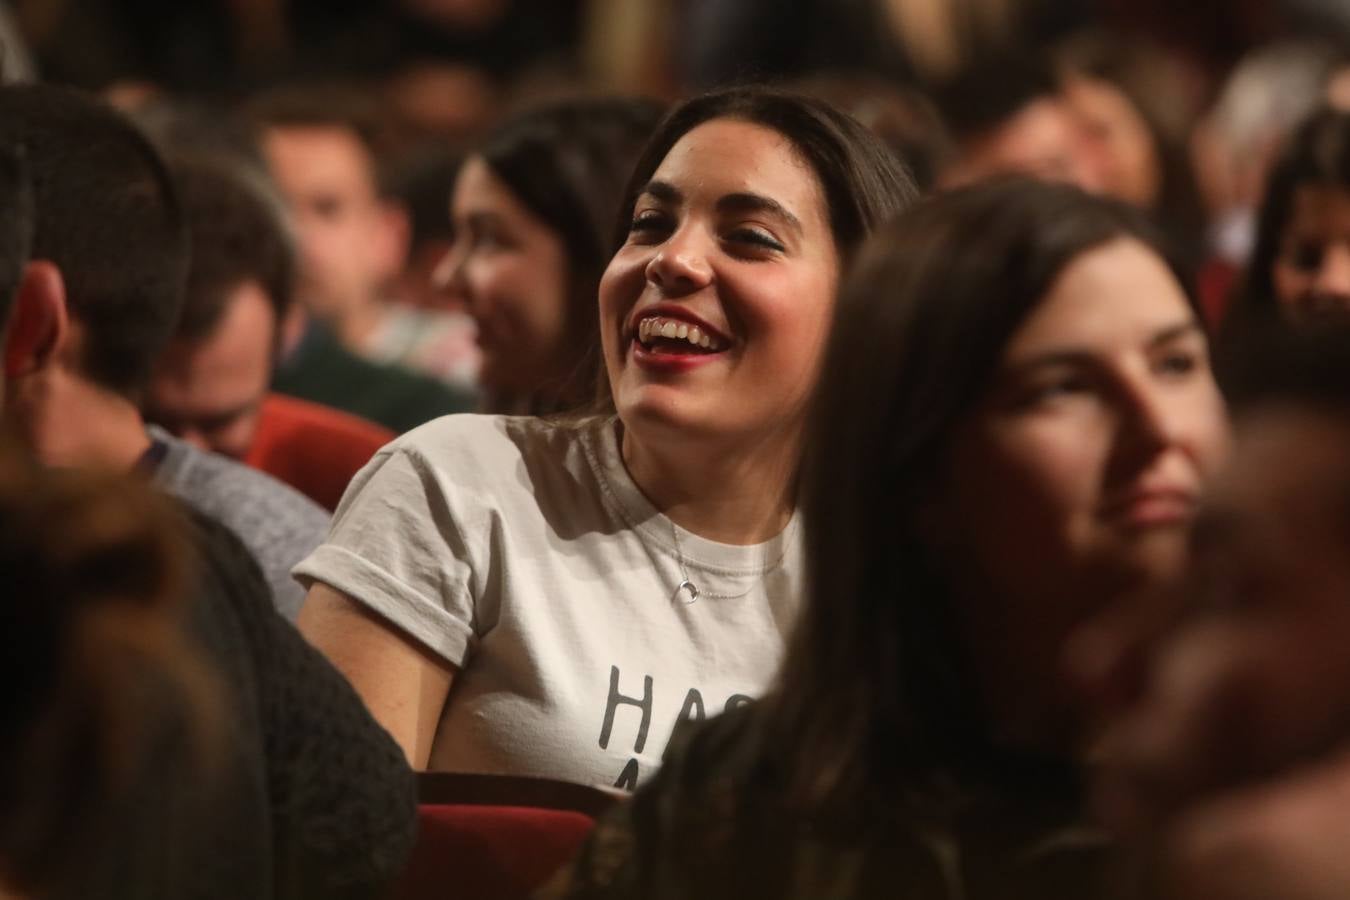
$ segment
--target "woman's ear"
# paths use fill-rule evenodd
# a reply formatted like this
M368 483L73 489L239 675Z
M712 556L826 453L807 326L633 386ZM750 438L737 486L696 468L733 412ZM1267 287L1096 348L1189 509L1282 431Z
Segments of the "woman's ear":
M7 380L21 378L46 368L56 357L67 337L69 328L64 283L60 270L51 262L39 260L25 264L7 326L3 330L4 340L3 353L4 375Z

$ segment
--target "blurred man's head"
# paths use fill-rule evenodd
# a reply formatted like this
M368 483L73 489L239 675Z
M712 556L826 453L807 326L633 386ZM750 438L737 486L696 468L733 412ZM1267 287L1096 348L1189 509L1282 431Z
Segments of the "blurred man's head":
M371 302L402 267L407 252L408 228L403 211L383 198L376 156L377 130L361 96L333 90L294 88L264 97L250 107L250 116L257 125L269 168L291 212L301 252L298 298L319 318L338 323Z
M1100 192L1102 181L1099 162L1095 159L1079 123L1061 95L1060 86L1052 71L1042 62L1015 57L996 56L967 68L936 93L945 119L956 140L958 151L939 179L944 185L953 186L1000 175L1024 174L1050 181L1071 183L1091 192Z
M118 113L88 95L47 85L0 87L0 147L23 147L33 199L31 262L24 271L18 305L11 319L5 366L10 400L21 394L26 408L42 402L45 395L36 378L57 370L108 395L137 401L147 384L153 363L171 334L180 312L188 250L175 194L161 160L142 135ZM12 358L16 328L36 328L47 335L25 359ZM60 308L69 310L69 328L52 332L53 317ZM24 323L21 312L41 309L40 321ZM62 427L78 427L78 421L66 421Z
M279 340L279 329L291 302L295 255L282 209L266 177L242 161L199 157L175 159L172 168L193 248L182 317L170 344L158 362L146 403L147 417L196 446L239 458L245 456L255 435L261 403L268 391Z

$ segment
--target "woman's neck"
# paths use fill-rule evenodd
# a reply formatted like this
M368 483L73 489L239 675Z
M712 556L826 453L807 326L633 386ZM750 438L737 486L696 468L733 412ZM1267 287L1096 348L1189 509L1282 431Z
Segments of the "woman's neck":
M728 446L700 447L688 442L673 446L663 442L645 441L620 424L620 444L622 459L634 481L655 506L681 527L701 537L721 543L743 545L761 543L779 534L790 520L795 503L795 483L799 442L796 436L757 444L752 450Z

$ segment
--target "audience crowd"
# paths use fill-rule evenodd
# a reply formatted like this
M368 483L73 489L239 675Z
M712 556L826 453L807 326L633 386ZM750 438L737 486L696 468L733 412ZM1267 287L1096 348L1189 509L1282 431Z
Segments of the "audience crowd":
M1327 3L1242 3L1220 34L1158 4L870 0L796 5L510 0L164 5L73 0L0 6L0 681L0 898L669 898L897 898L944 900L1345 900L1350 891L1350 283L1350 23ZM580 840L536 857L527 837L471 836L461 858L439 856L429 804L478 804L486 790L505 808L544 809L543 796L587 796ZM512 876L487 893L469 872L487 860Z

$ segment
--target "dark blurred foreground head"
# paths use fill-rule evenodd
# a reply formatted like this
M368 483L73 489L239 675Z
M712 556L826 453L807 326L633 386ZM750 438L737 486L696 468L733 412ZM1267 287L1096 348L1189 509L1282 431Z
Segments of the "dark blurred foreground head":
M1170 627L1160 635L1130 632L1128 626L1098 636L1147 662L1138 693L1109 716L1097 793L1101 812L1129 841L1167 896L1187 900L1235 900L1252 897L1338 897L1350 890L1343 852L1350 835L1343 809L1350 781L1350 668L1344 648L1350 639L1350 451L1350 325L1334 316L1313 330L1276 327L1248 337L1226 369L1225 384L1234 414L1235 451L1217 479L1195 529L1192 573Z

